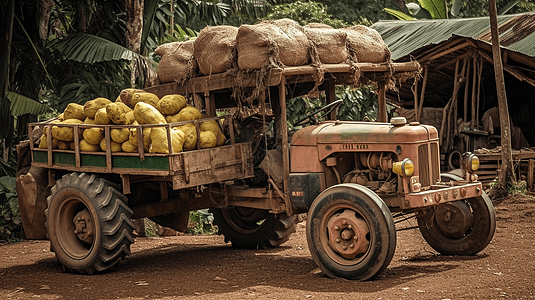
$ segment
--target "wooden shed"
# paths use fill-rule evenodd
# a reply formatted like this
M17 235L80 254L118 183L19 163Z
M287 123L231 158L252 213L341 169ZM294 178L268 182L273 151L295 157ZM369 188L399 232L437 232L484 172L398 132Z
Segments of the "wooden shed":
M372 26L380 33L392 52L392 59L396 62L417 60L422 67L421 77L403 83L399 90L387 92L387 100L397 108L391 111L406 117L411 121L415 121L436 126L440 133L441 147L444 169L451 169L458 166L460 153L479 149L482 166L479 177L487 183L495 178L500 162L500 136L498 106L492 56L490 22L489 17L482 18L418 20L414 21L381 21ZM530 116L535 114L535 12L522 14L498 16L498 23L509 111L511 122L512 148L519 151L512 150L517 174L525 177L528 182L528 189L533 190L533 161L535 154L535 130Z

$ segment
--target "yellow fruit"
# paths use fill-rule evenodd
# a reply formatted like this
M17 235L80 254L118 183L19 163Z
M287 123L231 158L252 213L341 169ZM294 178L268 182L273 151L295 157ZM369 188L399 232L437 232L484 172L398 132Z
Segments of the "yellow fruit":
M212 148L216 146L217 140L216 135L214 135L214 133L210 131L203 131L205 132L201 132L199 136L200 140L200 145L201 149Z
M129 135L130 133L128 128L112 128L110 131L110 136L112 140L118 143L122 143L128 140L129 139Z
M61 141L65 141L69 142L74 140L74 128L72 127L67 127L53 126L51 132L52 130L52 137L57 139ZM81 120L77 119L66 119L66 120L60 123L61 124L80 124L84 123ZM81 134L81 128L79 131L80 131Z
M224 135L221 131L219 131L217 137L217 141L216 146L221 146L225 144L226 140L225 136Z
M127 113L131 111L132 109L126 105L127 104L114 102L109 104L106 107L106 111L107 115L111 121L115 124L120 125L129 125L131 120L128 119L127 114Z
M168 123L172 123L179 122L179 117L178 113L174 115L166 115L165 118L167 122Z
M38 148L45 149L47 149L47 136L43 134L40 139L40 142ZM52 138L52 149L56 149L58 146L59 140Z
M160 99L155 94L144 92L137 92L133 94L130 102L131 106L135 108L136 104L139 102L143 102L152 105L153 107L157 107Z
M100 97L89 101L84 104L83 109L85 116L89 118L95 118L95 114L99 109L104 108L109 104L112 102L110 100L105 98Z
M202 131L210 131L215 135L213 136L217 136L217 134L220 130L220 128L216 120L209 120L211 121L206 121L202 123L201 122L200 129Z
M133 153L138 151L137 145L131 143L127 140L124 142L123 142L121 147L124 152Z
M166 128L162 127L153 127L150 134L151 141L151 145L149 151L151 153L159 153L168 154L169 152L169 146L167 136Z
M84 140L88 143L94 145L99 145L101 141L104 137L104 132L103 128L97 127L92 127L84 130L83 135Z
M120 143L115 142L112 140L110 140L111 146L111 152L118 152L122 151L122 144ZM102 139L100 143L100 147L102 151L106 151L107 147L106 149L105 139Z
M135 105L131 105L131 99L134 93L139 92L143 92L143 90L135 89L125 89L123 90L122 90L116 101L117 102L121 102L133 108L134 106Z
M89 143L84 139L81 139L79 143L80 151L95 152L100 151L100 148L99 144L94 145Z
M106 108L102 108L98 110L97 111L95 115L95 124L100 125L106 125L110 123L110 120L106 112Z
M192 106L187 106L181 110L178 114L179 121L187 121L201 119L202 115L200 111L196 108Z
M66 120L65 119L64 117L64 113L60 113L62 114L58 115L57 120L62 121Z
M186 99L181 95L166 95L159 100L158 105L158 109L162 114L171 115L177 114L179 111L186 107L187 103Z
M64 118L65 120L70 119L78 119L82 121L85 120L86 117L84 113L83 106L79 104L75 103L69 103L65 109L64 112Z
M193 123L189 123L179 127L177 128L183 132L184 132L185 136L184 150L192 150L196 148L197 140L197 135L195 126Z
M171 129L172 152L174 153L178 153L183 151L183 146L185 142L185 135L182 131L177 129L173 129L172 131Z
M83 123L86 124L92 125L96 125L96 123L94 119L87 117L86 117Z
M135 119L140 125L147 124L167 124L165 117L153 106L144 102L140 102L135 105L134 112Z
M142 129L143 135L143 147L145 152L149 152L150 148L151 140L150 133L151 135L151 128L144 128ZM137 128L129 128L130 132L129 139L130 143L138 145L137 138Z

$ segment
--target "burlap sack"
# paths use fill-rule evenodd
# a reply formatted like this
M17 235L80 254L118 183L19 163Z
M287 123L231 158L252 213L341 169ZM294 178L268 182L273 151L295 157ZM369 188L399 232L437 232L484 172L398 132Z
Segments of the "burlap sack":
M308 40L303 30L296 21L288 19L273 21L266 21L253 25L241 25L236 38L238 58L238 64L239 68L244 70L255 69L260 69L272 65L277 67L306 65L308 58L308 51L309 47Z
M303 29L296 21L289 19L274 20L274 24L278 26L285 34L276 37L275 41L279 49L279 56L282 63L286 66L299 66L307 64L308 60L308 55L309 43Z
M194 56L198 64L200 71L203 75L222 73L229 69L235 57L236 49L236 37L238 33L238 28L231 26L208 26L203 29L195 40L194 45Z
M369 62L373 63L386 62L390 60L390 52L387 46L377 31L366 26L362 25L357 25L352 27L341 29L347 33L347 44L349 53L356 62Z
M162 45L155 50L155 54L162 56L158 65L158 76L161 83L165 83L184 80L193 77L197 68L197 63L193 54L194 40L190 40L183 42L175 42Z
M305 26L304 30L308 39L312 42L318 54L320 62L326 64L336 64L344 62L348 59L348 53L346 45L347 32L338 29L334 29L326 27L315 27Z

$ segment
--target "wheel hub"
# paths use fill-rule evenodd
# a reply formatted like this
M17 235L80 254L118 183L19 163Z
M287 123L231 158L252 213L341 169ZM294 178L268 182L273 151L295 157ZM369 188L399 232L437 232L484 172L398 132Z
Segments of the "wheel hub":
M370 242L366 237L369 233L369 227L365 221L356 217L355 212L351 210L345 210L344 212L332 216L327 223L329 234L329 244L332 250L338 253L343 257L347 259L353 259L358 255L364 253L368 250Z
M75 226L74 232L78 238L82 241L87 244L92 244L94 239L94 224L92 221L91 216L88 209L84 209L76 214L74 218L73 217L73 222Z
M473 227L474 223L474 217L470 209L466 203L462 201L458 201L438 206L435 213L435 219L438 226L444 235L451 238L462 238L469 229Z

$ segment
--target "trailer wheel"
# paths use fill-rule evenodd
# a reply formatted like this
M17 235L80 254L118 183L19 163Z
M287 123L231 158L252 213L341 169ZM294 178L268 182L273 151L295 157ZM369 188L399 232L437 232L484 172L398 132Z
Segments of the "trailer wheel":
M495 232L496 224L495 210L487 194L483 191L482 196L472 198L439 205L424 212L420 212L417 216L418 224L422 235L428 244L439 253L446 255L473 255L483 250L491 241ZM460 180L460 177L450 174L443 174L441 179Z
M237 247L254 249L275 247L281 245L289 239L290 234L296 231L295 216L288 216L284 213L278 214L273 214L266 210L241 207L226 207L222 208L211 208L210 211L213 215L214 219L214 224L218 226L218 234L225 236L225 242L231 242L233 246Z
M379 274L388 266L394 254L396 245L396 233L393 218L386 204L373 191L356 184L347 183L334 186L322 192L315 200L310 208L306 228L308 245L313 258L324 274L332 278L339 277L357 280L367 280Z
M48 207L46 211L47 221L47 234L50 241L52 250L65 271L84 274L93 274L107 270L121 263L126 255L130 254L130 246L134 241L132 233L133 229L133 224L130 218L133 213L126 205L128 199L120 192L114 184L93 174L81 173L68 173L56 182L48 199Z

